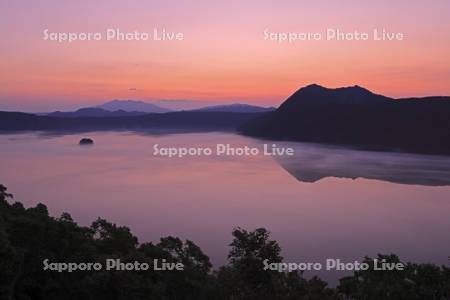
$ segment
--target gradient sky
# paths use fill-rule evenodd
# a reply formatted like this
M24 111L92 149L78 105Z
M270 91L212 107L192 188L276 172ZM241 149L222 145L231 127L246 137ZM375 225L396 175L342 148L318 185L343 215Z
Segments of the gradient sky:
M407 0L391 1L352 1L348 0L324 1L149 1L17 1L0 1L0 51L1 57L0 80L0 109L10 110L41 111L72 108L96 104L112 99L192 99L216 102L245 102L258 104L277 105L298 88L311 83L316 83L331 87L361 85L375 92L394 97L432 95L450 95L450 0L422 1ZM149 32L156 28L184 33L184 41L91 41L60 43L43 40L43 29L55 32L103 32L107 28L118 28L123 31L139 30ZM405 41L305 41L290 43L279 43L264 40L264 29L279 32L324 32L328 28L339 28L345 31L371 32L375 28L405 33Z

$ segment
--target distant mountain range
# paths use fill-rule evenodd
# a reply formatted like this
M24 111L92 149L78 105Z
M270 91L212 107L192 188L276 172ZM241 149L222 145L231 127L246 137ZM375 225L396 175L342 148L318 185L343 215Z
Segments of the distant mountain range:
M450 154L450 97L435 97L400 99L395 99L375 94L359 86L331 89L314 84L300 89L288 98L277 110L270 112L250 121L239 129L243 134L267 139L301 141L347 145L370 149L385 150L393 150L429 153Z
M117 111L134 112L157 113L163 113L171 111L170 109L164 108L151 103L146 102L137 100L114 100L107 102L96 107L109 111Z
M117 110L113 111L106 110L101 108L91 107L89 108L82 108L77 110L73 112L62 112L58 111L51 113L47 114L47 116L58 117L72 118L81 117L108 117L131 116L135 116L140 115L147 114L147 112L132 111Z
M45 115L56 117L68 117L72 118L77 117L109 117L130 116L134 116L152 113L164 113L171 112L172 110L147 102L135 100L113 100L97 106L93 107L82 108L72 112L62 112L58 111L46 114ZM247 113L267 112L277 109L273 107L263 107L244 104L232 104L226 105L209 106L189 111L206 112L224 112Z
M395 99L375 94L364 88L357 86L332 89L313 84L300 89L291 96L277 109L240 104L213 106L191 111L168 112L163 108L142 101L128 100L115 100L93 108L85 108L72 112L57 112L44 116L20 113L0 112L0 131L27 130L114 130L118 129L139 130L150 128L162 129L167 128L213 130L236 130L245 135L275 140L300 141L341 145L373 150L389 150L450 155L450 97L435 97Z

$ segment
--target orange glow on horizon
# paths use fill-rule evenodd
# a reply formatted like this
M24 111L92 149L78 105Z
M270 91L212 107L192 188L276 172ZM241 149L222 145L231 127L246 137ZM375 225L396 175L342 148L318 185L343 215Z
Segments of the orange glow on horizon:
M223 102L239 101L258 104L277 105L298 88L313 82L330 87L361 85L377 93L393 97L435 95L450 95L450 20L443 15L450 10L449 1L436 1L424 8L422 1L365 3L354 1L329 1L327 6L298 1L276 6L272 3L251 1L243 3L237 1L170 4L158 1L121 3L83 1L67 4L47 0L42 3L0 3L3 16L0 22L2 70L0 74L0 105L15 106L73 106L113 99L190 99ZM264 30L268 28L274 32L287 31L323 32L328 27L371 32L371 28L387 28L393 32L404 32L404 41L304 41L293 43L281 43L264 40ZM116 27L124 31L138 30L151 32L155 28L164 28L169 32L183 32L185 39L181 41L101 41L62 43L43 40L43 29L57 32L93 32Z

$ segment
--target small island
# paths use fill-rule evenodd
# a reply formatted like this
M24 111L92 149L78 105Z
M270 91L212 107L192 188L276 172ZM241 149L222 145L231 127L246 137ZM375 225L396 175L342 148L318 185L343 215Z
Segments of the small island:
M93 145L94 143L94 141L90 138L83 138L79 141L79 145Z

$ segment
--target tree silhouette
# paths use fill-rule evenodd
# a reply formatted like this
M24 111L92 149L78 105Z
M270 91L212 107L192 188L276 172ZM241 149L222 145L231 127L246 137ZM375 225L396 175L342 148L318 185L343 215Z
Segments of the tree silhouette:
M450 300L450 269L429 264L418 264L408 263L404 271L379 271L372 269L357 272L340 280L340 284L335 288L328 288L327 283L316 277L305 279L302 273L292 271L287 273L263 269L265 258L272 263L279 263L283 261L279 244L270 238L270 233L264 228L249 231L239 228L233 229L228 264L214 271L208 256L192 241L184 241L176 237L163 237L157 244L149 243L140 244L129 228L117 225L100 218L89 227L79 226L68 213L64 213L58 218L50 217L46 205L39 204L35 207L26 208L20 203L9 204L6 200L12 197L4 186L0 184L0 299L13 300L109 299L214 300L302 300L360 299L407 300L431 299ZM126 271L110 270L67 272L48 271L43 269L43 262L46 258L53 262L96 262L105 265L105 259L119 259L123 262L145 262L152 266L155 260L184 264L184 271ZM388 262L400 262L396 255L379 255L378 259L384 259ZM373 265L373 259L366 257L365 262Z
M6 201L6 199L11 198L13 198L13 195L8 193L7 194L7 189L4 185L0 184L0 201Z

